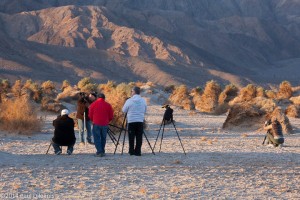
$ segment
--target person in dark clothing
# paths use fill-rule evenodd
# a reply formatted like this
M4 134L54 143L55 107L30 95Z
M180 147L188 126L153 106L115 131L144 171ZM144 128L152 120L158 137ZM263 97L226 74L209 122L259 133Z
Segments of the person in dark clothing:
M70 156L71 155L73 151L73 147L76 141L74 129L74 120L68 116L69 112L66 108L61 111L61 115L57 117L58 118L53 121L53 126L55 127L54 136L52 139L52 145L54 149L54 151L56 155L60 155L62 152L60 146L68 146L67 152Z
M94 93L90 94L89 97L85 96L85 93L81 93L80 97L77 103L77 110L76 117L78 122L79 136L79 140L81 145L86 143L86 139L89 144L93 144L92 139L92 133L91 128L92 124L89 118L89 112L88 114L90 104L96 99L94 99L92 98ZM85 128L87 132L87 135L85 135L84 130ZM85 117L85 125L84 122L84 115Z
M272 117L271 122L265 123L264 129L268 131L267 134L267 142L268 146L275 147L282 147L282 145L284 142L284 137L282 131L282 127L280 123L277 119L276 117Z

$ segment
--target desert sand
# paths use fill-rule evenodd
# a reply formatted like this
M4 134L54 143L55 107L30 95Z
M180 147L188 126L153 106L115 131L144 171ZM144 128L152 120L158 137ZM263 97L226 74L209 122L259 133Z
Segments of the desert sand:
M0 154L1 158L0 167L0 191L1 199L8 198L28 199L29 197L35 199L49 198L56 199L178 199L300 199L300 137L299 133L300 119L290 119L293 126L296 130L296 134L286 136L286 142L282 148L272 148L261 145L265 135L263 131L245 132L235 132L225 131L220 128L227 115L217 116L207 115L202 113L187 111L173 107L177 130L183 143L187 155L184 154L175 131L172 125L166 125L161 152L158 152L159 142L155 148L156 155L152 154L148 144L144 138L142 157L128 155L128 142L126 137L124 152L121 156L121 145L114 156L114 145L108 136L105 157L94 157L95 147L91 145L83 146L76 144L73 155L66 155L66 147L63 147L63 155L54 155L52 147L47 155L45 155L53 134L52 120L56 118L54 114L42 113L45 122L42 131L31 136L19 136L1 132L0 137ZM149 105L146 118L148 125L146 133L153 147L164 110L156 104Z

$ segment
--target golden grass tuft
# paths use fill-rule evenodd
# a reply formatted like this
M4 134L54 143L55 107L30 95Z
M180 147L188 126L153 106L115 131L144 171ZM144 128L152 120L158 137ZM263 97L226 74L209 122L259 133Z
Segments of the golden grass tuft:
M300 105L300 96L296 96L298 97L291 97L290 100L291 102L292 100L293 104Z
M10 82L8 81L10 80L4 79L0 79L0 91L1 91L5 93L6 93L10 90L11 86Z
M170 190L170 192L177 194L180 193L180 189L176 186L173 186Z
M41 129L41 121L38 117L37 115L37 111L35 108L28 99L24 98L17 98L14 100L9 100L1 104L0 107L1 112L0 113L0 129L12 132L17 132L21 134L29 134L33 132L38 131Z
M207 140L207 144L210 145L214 144L213 143L213 141L211 140Z
M111 123L117 126L121 127L124 117L124 115L122 111L122 108L126 100L130 95L131 91L131 86L127 85L129 84L122 83L116 86L117 87L112 87L111 83L107 83L109 84L107 86L103 85L102 84L102 88L106 90L106 94L105 92L103 92L106 96L106 101L110 103L111 104L114 111L114 118L112 122Z
M248 84L248 85L240 90L240 92L239 96L242 101L249 101L256 97L256 86L255 86L252 84Z
M68 80L64 80L62 83L61 89L63 93L63 91L67 88L72 86L71 85L69 81Z
M147 193L147 192L146 188L143 187L139 189L139 193L143 195L146 195Z
M276 97L276 93L272 90L266 90L265 93L266 97L270 99L275 99Z
M287 81L284 81L280 84L279 89L279 90L277 94L277 99L288 99L292 97L293 91L291 84Z
M298 105L289 105L285 111L286 116L295 118L299 118L300 116L300 106Z
M248 137L248 134L244 133L245 134L242 134L243 139L244 138Z
M207 141L207 137L204 136L199 139L202 141Z
M160 198L159 194L156 193L152 195L151 198L154 199L159 199Z
M203 93L201 96L201 101L199 101L195 107L199 108L200 111L210 113L216 112L215 111L218 105L218 99L221 92L221 88L219 84L216 81L212 80L208 82L207 82Z
M172 94L170 95L169 100L173 105L179 106L186 110L190 110L193 109L193 105L190 97L188 91L187 87L185 85L181 85L177 87L176 87Z
M256 90L256 97L266 97L265 91L263 87L257 87Z
M219 105L220 104L228 103L238 95L238 89L234 84L230 84L226 86L225 87L225 88L221 93L219 96L218 101Z
M15 97L20 97L22 94L22 89L23 85L21 81L22 80L16 80L14 84L11 89L11 90Z

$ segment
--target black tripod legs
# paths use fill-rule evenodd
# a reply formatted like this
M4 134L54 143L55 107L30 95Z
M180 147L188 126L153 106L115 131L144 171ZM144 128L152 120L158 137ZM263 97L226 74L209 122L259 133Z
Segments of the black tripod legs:
M162 143L164 135L165 121L163 123L163 127L161 139L159 151L160 153L161 149Z
M151 150L153 155L155 155L154 150L151 145L144 131L143 133L144 135Z
M158 139L161 129L164 124L164 120L162 120L159 131L158 132L155 142L155 145L154 143L153 149L155 149L156 143Z
M160 126L160 128L157 135L153 149L154 151L156 144L156 143L160 134L161 128L163 128L162 131L161 141L159 151L160 153L161 149L162 143L164 135L165 122L163 119L162 122ZM185 149L184 148L180 137L177 130L175 125L174 122L175 121L171 121L172 124L175 130L180 143L184 153L186 155Z
M181 145L185 155L186 155L186 153L181 140L178 133L175 125L173 121L172 122L172 123L174 127L176 132Z

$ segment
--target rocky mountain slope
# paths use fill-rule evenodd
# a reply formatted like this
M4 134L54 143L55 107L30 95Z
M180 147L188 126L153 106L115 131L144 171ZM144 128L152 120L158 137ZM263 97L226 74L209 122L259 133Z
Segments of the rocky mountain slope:
M299 84L300 44L300 2L295 0L228 0L224 1L216 0L149 0L145 1L135 0L50 0L46 2L39 0L1 0L0 5L0 78L30 78L42 80L52 80L60 82L65 79L75 82L87 75L99 81L106 81L112 79L118 82L125 81L152 81L161 85L179 84L183 83L192 86L200 85L211 79L216 79L224 83L232 82L238 85L254 82L261 84L278 83L284 80L288 80L295 84Z

